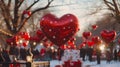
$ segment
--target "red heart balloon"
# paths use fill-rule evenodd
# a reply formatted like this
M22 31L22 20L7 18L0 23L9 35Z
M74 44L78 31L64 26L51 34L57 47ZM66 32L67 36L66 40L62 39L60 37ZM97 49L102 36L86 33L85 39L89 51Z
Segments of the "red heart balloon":
M101 43L101 39L97 36L93 36L92 39L92 41L96 44L100 44Z
M93 46L94 44L94 42L92 41L88 41L87 43L89 47Z
M75 16L71 14L67 14L61 17L62 18L57 18L57 17L51 14L46 14L48 15L43 16L40 22L40 25L41 29L43 32L51 42L53 42L55 45L60 46L66 43L69 39L73 37L78 30L78 21L76 17L77 16Z
M105 30L101 31L101 36L106 43L110 43L111 42L115 39L116 35L116 32L114 31Z
M83 32L83 36L85 39L89 39L87 38L89 37L93 34L90 32Z
M97 25L92 25L93 30L95 30L99 27Z
M79 46L80 50L81 48L86 46L86 42L82 42Z

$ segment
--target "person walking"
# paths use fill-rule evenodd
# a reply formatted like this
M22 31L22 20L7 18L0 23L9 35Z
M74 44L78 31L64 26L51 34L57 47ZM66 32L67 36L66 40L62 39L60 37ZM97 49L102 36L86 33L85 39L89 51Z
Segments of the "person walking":
M101 62L100 57L101 55L101 51L98 47L96 51L97 60L97 64L100 64Z
M117 61L117 49L115 49L114 52L114 61Z

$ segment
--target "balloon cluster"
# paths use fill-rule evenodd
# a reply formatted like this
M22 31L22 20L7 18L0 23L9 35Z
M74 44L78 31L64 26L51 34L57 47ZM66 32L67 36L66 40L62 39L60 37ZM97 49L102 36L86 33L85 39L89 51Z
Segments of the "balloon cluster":
M19 46L23 45L22 46L26 47L29 41L30 37L28 33L26 32L19 32L19 33L11 38L6 39L7 44L12 45Z
M84 39L82 43L80 44L79 48L85 47L86 45L90 47L94 46L96 44L100 44L101 42L101 38L100 40L99 36L97 36L91 35L93 34L89 31L85 32L83 32L82 35L83 39ZM91 26L93 30L95 30L99 27L97 25L93 25Z

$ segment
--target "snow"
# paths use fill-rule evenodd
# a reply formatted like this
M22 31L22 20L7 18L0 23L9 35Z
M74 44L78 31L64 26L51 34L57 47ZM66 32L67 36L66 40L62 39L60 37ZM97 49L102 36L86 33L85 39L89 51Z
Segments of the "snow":
M92 62L87 61L83 62L83 63L82 67L120 67L120 61L115 61L117 62L114 61L109 62L111 63L106 63L106 61L101 61L101 64L97 64L97 62L96 61ZM50 67L55 67L55 65L59 65L63 63L61 61L53 60L51 61L50 62Z

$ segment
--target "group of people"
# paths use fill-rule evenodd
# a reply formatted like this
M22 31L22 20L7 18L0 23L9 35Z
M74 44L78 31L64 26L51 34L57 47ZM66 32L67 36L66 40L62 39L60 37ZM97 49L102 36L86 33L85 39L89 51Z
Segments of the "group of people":
M96 56L97 64L100 64L101 59L102 55L102 53L100 49L93 50L95 49L91 48L87 47L89 48L81 48L80 51L80 56L84 62L86 60L93 61L94 60L93 56ZM104 53L104 54L106 57L104 59L108 62L106 63L110 63L112 60L117 61L119 60L120 62L120 48L119 50L115 49L112 51L109 49L108 51L107 49ZM103 59L103 58L102 58L102 59Z
M86 60L89 59L87 60L92 61L93 49L91 48L81 48L80 51L80 56L84 62ZM87 59L86 58L87 55Z

